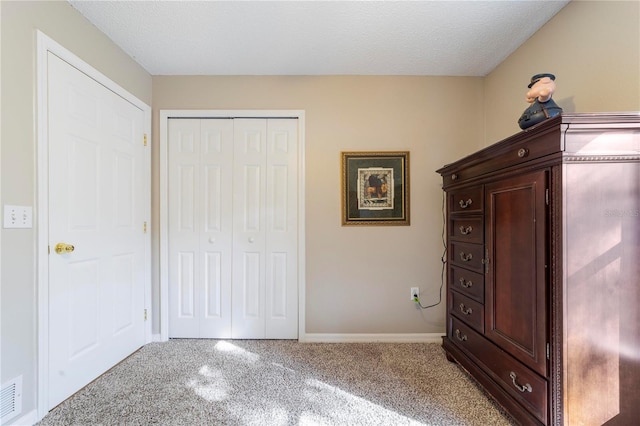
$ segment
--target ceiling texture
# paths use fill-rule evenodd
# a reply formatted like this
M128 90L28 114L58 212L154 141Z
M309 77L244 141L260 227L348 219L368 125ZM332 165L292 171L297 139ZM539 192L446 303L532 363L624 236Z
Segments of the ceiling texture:
M76 9L152 75L420 75L443 76L485 76L530 37L569 2L548 0L399 1L101 1L67 0Z

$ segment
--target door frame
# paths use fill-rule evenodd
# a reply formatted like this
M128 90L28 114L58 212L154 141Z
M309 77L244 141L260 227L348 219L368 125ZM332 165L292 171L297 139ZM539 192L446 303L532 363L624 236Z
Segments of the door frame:
M160 181L160 313L160 341L167 341L169 337L169 303L168 266L169 262L168 247L168 119L173 118L290 118L298 120L298 228L298 248L297 252L298 262L298 340L304 340L305 332L305 290L306 286L305 275L305 149L305 110L160 110L159 126L160 144L160 165L159 169Z
M37 263L36 277L37 299L37 419L41 419L48 413L49 363L49 327L48 323L49 305L49 269L48 265L49 249L48 196L49 178L48 161L49 153L48 120L48 64L47 57L49 52L55 55L140 109L144 112L143 130L151 141L151 108L119 85L42 32L37 30L36 85L37 144L36 201L36 211L37 223L35 248ZM144 270L144 308L151 314L151 231L145 235ZM143 202L145 217L150 224L151 210L151 146L145 152L143 161L144 191L146 198ZM151 318L147 319L144 331L144 344L151 342Z

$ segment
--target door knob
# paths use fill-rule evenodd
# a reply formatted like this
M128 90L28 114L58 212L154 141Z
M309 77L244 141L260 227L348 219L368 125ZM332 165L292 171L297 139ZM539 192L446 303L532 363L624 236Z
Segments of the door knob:
M70 253L74 251L75 247L73 245L64 243L58 243L55 247L55 252L58 254Z

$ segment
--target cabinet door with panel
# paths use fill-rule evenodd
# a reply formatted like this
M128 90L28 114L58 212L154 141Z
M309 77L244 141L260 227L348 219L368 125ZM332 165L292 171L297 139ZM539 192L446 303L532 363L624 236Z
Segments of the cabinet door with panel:
M547 203L546 199L548 175L547 170L541 170L504 179L485 185L485 230L487 258L485 264L485 336L543 377L547 375L546 345L548 341L546 328L547 320Z

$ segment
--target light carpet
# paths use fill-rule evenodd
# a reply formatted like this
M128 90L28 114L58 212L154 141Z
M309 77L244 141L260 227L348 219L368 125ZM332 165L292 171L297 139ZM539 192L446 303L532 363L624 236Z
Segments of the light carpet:
M475 383L455 364L446 360L444 352L438 344L410 343L304 343L284 340L216 340L179 339L166 342L148 344L51 411L38 425L347 425L351 426L362 425L513 425L513 421L479 389Z

